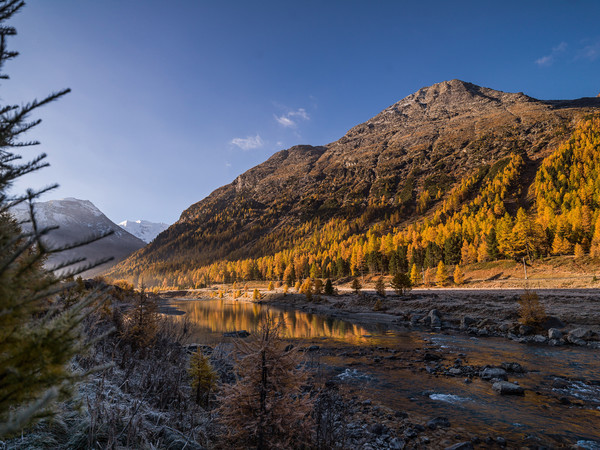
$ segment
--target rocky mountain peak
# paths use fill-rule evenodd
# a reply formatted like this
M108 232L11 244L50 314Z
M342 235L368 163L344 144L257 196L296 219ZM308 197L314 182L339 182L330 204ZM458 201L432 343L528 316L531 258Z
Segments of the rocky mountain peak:
M384 216L395 216L394 224L414 220L422 211L417 206L420 197L431 195L433 204L443 201L445 193L464 178L489 167L515 153L521 154L528 167L526 173L534 173L538 163L560 143L579 118L593 111L600 111L600 100L595 98L565 101L540 101L521 93L507 93L455 79L422 88L350 130L338 140L324 146L299 145L276 153L263 163L249 170L184 211L178 221L122 266L134 271L153 263L159 273L164 266L171 270L183 260L198 266L222 259L234 260L269 254L281 250L290 239L290 233L301 233L311 221L321 223L331 218L342 218L353 223L357 230Z
M400 121L405 123L428 120L442 120L465 114L473 115L485 113L495 109L501 109L523 103L536 102L538 101L522 93L509 93L478 86L474 84L455 79L449 81L445 81L423 88L392 105L365 123L376 125L392 121L396 122Z

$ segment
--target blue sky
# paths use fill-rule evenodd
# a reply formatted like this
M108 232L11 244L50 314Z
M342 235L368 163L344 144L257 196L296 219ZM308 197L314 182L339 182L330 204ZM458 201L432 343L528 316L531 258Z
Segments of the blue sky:
M236 1L33 0L11 21L19 33L8 45L22 54L4 68L12 79L1 82L0 101L20 103L68 86L72 93L38 113L44 122L27 137L42 140L42 146L27 151L32 155L44 150L52 166L17 183L14 192L57 182L62 186L44 199L74 197L91 200L113 220L140 219L173 223L183 210L279 150L298 144L322 145L341 138L347 130L422 87L454 78L509 92L522 92L542 100L596 96L600 91L600 2L596 0L462 1Z

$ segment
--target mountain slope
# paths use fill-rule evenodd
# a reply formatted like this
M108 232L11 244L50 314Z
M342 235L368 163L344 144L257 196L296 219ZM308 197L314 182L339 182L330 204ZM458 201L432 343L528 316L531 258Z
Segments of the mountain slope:
M168 228L168 225L164 223L156 223L144 220L130 221L132 220L126 220L119 223L119 226L131 234L142 240L146 243L150 243L157 235Z
M114 273L120 276L137 271L173 279L173 274L189 271L191 266L202 266L222 259L233 260L269 255L291 248L310 236L331 218L346 220L344 235L368 231L370 225L383 220L388 228L412 221L423 214L430 214L445 201L450 189L480 170L503 170L509 156L517 153L522 159L512 196L502 200L506 209L515 213L518 207L529 205L528 189L542 160L565 139L581 117L600 108L600 99L593 98L568 101L540 101L519 93L506 93L455 80L424 88L389 107L371 119L353 128L342 139L322 147L298 146L279 152L184 211L179 220L149 245L115 268Z
M38 226L45 227L59 225L58 229L49 233L45 239L48 246L57 247L81 241L95 235L99 235L112 230L113 234L105 238L82 247L51 255L46 265L51 268L71 259L83 257L87 259L85 263L94 262L106 257L113 257L114 260L82 274L84 276L92 276L111 267L145 245L143 241L132 235L115 224L89 201L71 198L36 203L34 211ZM10 211L19 222L23 222L22 227L26 229L31 225L25 222L29 219L28 205L20 204Z

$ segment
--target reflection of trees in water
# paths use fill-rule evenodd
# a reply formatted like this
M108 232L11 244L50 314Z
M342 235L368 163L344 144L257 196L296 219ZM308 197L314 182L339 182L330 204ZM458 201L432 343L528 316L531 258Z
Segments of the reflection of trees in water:
M214 333L219 333L236 330L256 331L262 319L270 308L254 303L220 300L174 301L173 305L185 312L186 316L175 316L176 320L181 320L186 317L202 328ZM371 334L363 328L356 325L329 317L324 317L295 310L279 310L272 308L271 310L279 320L283 322L282 336L288 338L328 337L350 341L362 342L364 334Z

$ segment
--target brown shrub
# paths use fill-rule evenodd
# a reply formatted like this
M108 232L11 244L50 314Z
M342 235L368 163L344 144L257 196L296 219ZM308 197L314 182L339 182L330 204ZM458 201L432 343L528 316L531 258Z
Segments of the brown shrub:
M547 315L545 309L541 303L540 303L538 294L534 291L526 290L521 296L519 301L520 307L520 323L538 328L539 328L546 319Z
M313 401L301 391L307 377L307 371L302 367L300 356L296 348L288 348L280 337L280 324L275 322L273 318L267 317L263 322L261 329L256 338L250 341L236 341L236 350L240 355L236 369L237 381L233 384L223 386L219 397L218 420L227 428L226 445L228 449L238 446L266 449L273 448L303 448L311 439L312 420L311 415Z

